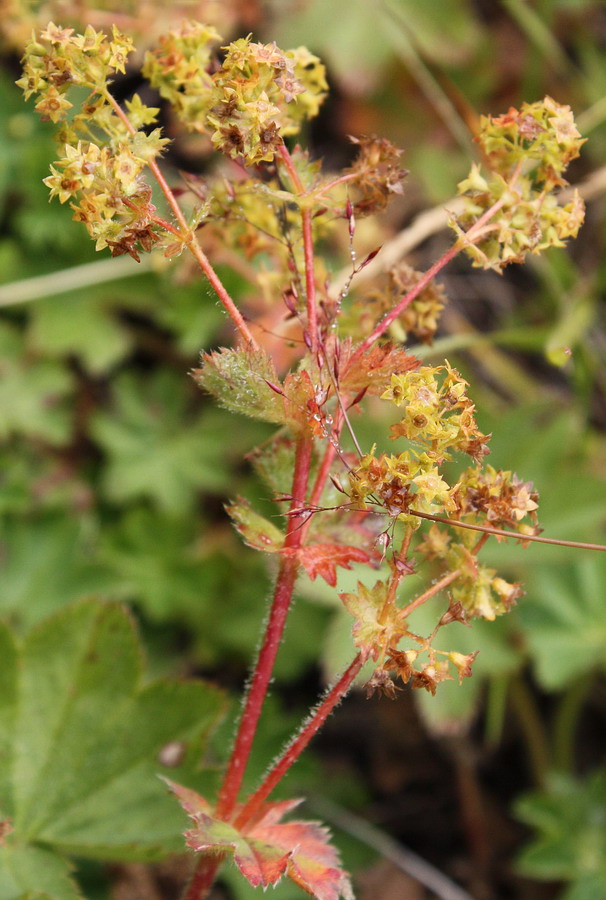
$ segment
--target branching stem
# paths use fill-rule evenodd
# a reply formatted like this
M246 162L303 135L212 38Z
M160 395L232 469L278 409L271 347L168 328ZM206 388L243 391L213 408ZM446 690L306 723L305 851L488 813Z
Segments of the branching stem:
M173 193L155 160L151 159L147 164L182 230L179 236L190 251L201 269L207 278L243 340L254 349L259 348L242 315L203 251L190 228L180 207ZM110 93L106 91L104 95L130 134L134 136L137 132L125 113ZM170 233L175 233L171 226Z
M281 560L271 608L262 645L257 660L246 699L235 742L219 796L216 813L219 818L228 818L234 810L243 777L282 636L291 601L299 564L295 556L283 555ZM293 480L291 511L305 505L311 459L312 445L311 438L301 437L298 442ZM293 515L289 517L284 547L297 548L301 543L301 516Z
M310 344L309 348L312 355L315 359L318 350L319 340L318 331L317 308L315 288L315 275L314 252L312 228L312 210L305 207L301 211L303 244L304 252L307 314L307 327ZM280 147L280 155L297 194L301 196L305 193L305 189L286 146L283 142Z
M258 789L251 796L243 807L234 823L237 828L243 827L256 815L267 798L288 770L299 757L322 726L330 714L348 692L363 664L362 657L358 654L339 679L328 691L296 736L288 745L282 755L269 772Z

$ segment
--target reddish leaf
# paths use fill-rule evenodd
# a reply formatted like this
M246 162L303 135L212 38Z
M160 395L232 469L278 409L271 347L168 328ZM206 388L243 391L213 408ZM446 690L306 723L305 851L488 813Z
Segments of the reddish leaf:
M344 341L341 346L340 374L339 383L341 390L356 394L366 388L370 394L379 395L389 387L392 374L402 374L418 367L421 363L414 356L410 355L402 348L392 344L375 344L350 366L347 362L356 348Z
M336 566L351 569L351 562L371 563L372 559L367 552L357 547L332 544L316 544L294 549L288 549L281 551L289 555L296 555L312 581L319 575L330 585L334 587L337 581Z
M309 373L305 370L295 373L291 373L285 378L283 386L284 404L284 411L286 419L291 426L308 434L318 437L325 436L324 416L318 404L315 388Z
M352 900L353 896L348 876L339 866L338 854L330 844L328 831L318 823L299 821L280 823L281 818L301 801L287 801L264 805L260 814L252 824L239 831L230 823L215 818L207 801L196 792L167 781L169 786L196 825L185 834L186 842L194 851L211 855L231 854L237 866L251 885L266 887L277 883L284 874L318 900L337 900L341 896L347 900Z

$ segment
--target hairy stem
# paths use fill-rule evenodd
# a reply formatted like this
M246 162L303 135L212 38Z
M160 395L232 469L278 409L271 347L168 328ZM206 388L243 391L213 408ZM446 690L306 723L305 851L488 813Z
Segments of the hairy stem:
M243 317L233 300L198 243L171 189L165 179L156 161L152 159L148 162L148 166L182 230L181 238L196 260L199 266L207 278L245 343L258 350L258 346ZM137 132L125 113L108 91L105 97L130 134L134 136Z
M288 745L282 755L274 765L259 787L250 797L240 812L234 823L237 828L245 826L259 811L264 802L288 770L296 761L325 722L330 714L346 695L363 664L361 654L358 654L336 683L329 690L305 723L297 735Z
M312 229L312 213L310 209L303 208L301 212L302 222L302 233L304 253L307 313L307 329L309 337L309 349L315 359L317 353L319 340L318 335L317 307L315 289L315 276L314 253ZM305 189L286 146L282 143L280 147L280 155L298 196L305 194Z
M372 346L375 342L433 279L449 262L461 252L465 245L464 241L460 238L428 269L417 283L400 300L393 308L377 325L373 331L362 343L353 354L349 362L350 367L367 350ZM484 227L506 202L504 196L492 205L469 229L465 236L465 241L468 243L478 239L482 236ZM512 188L519 175L519 166L513 173L510 183Z
M219 870L225 858L225 855L203 855L198 858L198 862L185 892L183 896L182 900L203 900L208 894L213 885Z
M269 617L264 637L247 695L235 742L219 796L216 813L219 818L228 818L235 806L277 654L281 641L299 566L295 556L282 556ZM291 510L304 506L311 462L312 440L303 436L298 442L293 480ZM294 515L289 518L284 547L295 548L301 545L302 516Z

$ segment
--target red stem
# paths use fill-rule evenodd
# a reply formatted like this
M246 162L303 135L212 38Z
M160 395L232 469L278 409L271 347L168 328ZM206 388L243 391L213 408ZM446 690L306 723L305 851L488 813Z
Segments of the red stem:
M216 812L218 818L227 819L234 809L248 759L286 621L299 566L298 560L293 556L282 556L267 627L247 695L235 742L219 796ZM291 510L304 507L311 460L312 442L310 438L300 438L297 448L293 481ZM284 547L295 548L301 545L300 526L304 520L301 516L294 515L289 518Z
M252 794L240 812L234 823L236 828L242 828L257 814L263 803L288 770L299 757L322 726L330 714L347 693L363 664L362 655L358 654L336 683L327 693L303 726L298 734L287 747L282 755L269 772L258 789Z
M396 305L378 324L373 331L362 343L352 355L349 361L349 367L386 331L389 326L409 305L438 273L464 248L465 244L461 237L430 268L414 286L401 299ZM465 236L466 243L481 236L483 226L499 211L506 201L506 197L504 196L487 209L469 229ZM510 185L512 188L519 175L520 168L518 165L511 177Z
M362 343L352 355L349 361L349 367L365 352L373 345L376 341L421 292L429 283L461 250L461 246L456 242L443 256L432 265L417 283L401 299L396 305L377 325L373 331Z
M183 231L181 238L192 254L207 278L244 341L255 349L259 348L243 317L206 256L202 250L190 228L174 195L155 160L151 159L147 164L166 199L171 209ZM114 111L123 123L129 133L133 136L138 133L115 99L108 92L104 95L108 99Z
M219 870L225 858L224 854L219 855L208 856L200 856L192 877L183 896L183 900L199 900L206 897L213 885Z
M302 232L304 253L307 311L307 326L310 342L310 351L315 358L318 348L318 333L317 310L315 287L315 274L314 253L312 229L312 211L304 207L301 211L302 221ZM280 147L280 154L297 194L301 196L305 193L305 189L286 146L282 143Z

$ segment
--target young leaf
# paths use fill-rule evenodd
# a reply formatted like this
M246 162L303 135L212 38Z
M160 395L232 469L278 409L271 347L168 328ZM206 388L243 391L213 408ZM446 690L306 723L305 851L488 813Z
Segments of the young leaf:
M187 845L197 852L218 855L231 855L239 869L251 885L265 887L276 884L284 874L318 900L337 900L341 896L347 900L352 900L353 896L348 876L339 866L338 854L330 844L327 830L316 822L294 821L281 824L282 817L300 804L299 800L265 804L261 814L252 825L245 827L240 831L229 823L215 818L209 805L204 798L187 788L167 782L196 826L185 834Z
M238 500L226 506L226 510L230 516L236 529L240 534L247 545L255 549L267 552L276 552L281 549L284 539L283 533L272 523L254 510L244 498L238 498Z
M380 395L391 385L391 376L395 374L402 374L416 368L420 365L419 361L400 347L390 344L375 344L349 367L348 361L355 347L349 346L344 342L341 347L341 370L339 385L342 390L355 394L367 388L369 394Z
M367 552L356 547L331 544L316 544L307 546L294 550L286 549L283 553L296 555L299 561L303 566L312 581L319 575L331 586L335 588L337 581L336 566L351 570L351 563L356 562L369 564L373 561Z
M394 602L388 602L387 585L384 581L378 581L371 590L359 581L357 593L341 593L340 597L347 610L356 620L352 630L355 644L365 661L369 656L376 660L382 650L395 643L396 639L406 633L406 628L401 626L398 618L399 612Z
M199 735L212 727L222 709L221 693L199 682L160 681L142 686L141 650L129 616L120 606L81 601L51 618L32 631L20 650L16 650L7 629L0 629L0 648L3 662L0 701L0 819L8 819L12 830L1 853L0 872L16 871L13 864L26 851L31 862L26 890L45 891L62 900L75 895L49 885L49 873L65 871L64 852L84 857L117 860L151 859L180 848L180 820L156 776L161 767L158 754L170 742L198 743ZM42 844L46 849L39 862L35 850Z
M217 399L220 404L229 410L272 423L282 424L286 421L283 398L270 388L267 382L277 385L279 380L271 359L263 350L223 349L219 351L202 355L202 367L191 372L197 384Z

